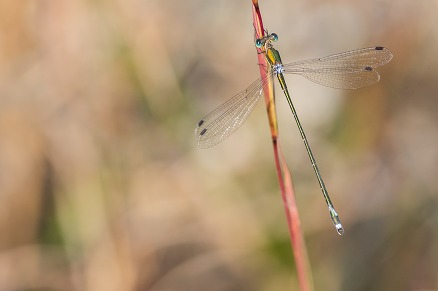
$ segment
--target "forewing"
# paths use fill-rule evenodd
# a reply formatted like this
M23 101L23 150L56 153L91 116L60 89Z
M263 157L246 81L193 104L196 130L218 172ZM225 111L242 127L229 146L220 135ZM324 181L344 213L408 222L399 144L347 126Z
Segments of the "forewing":
M379 81L380 75L375 69L387 63L392 59L393 55L387 48L381 47L372 47L350 51L329 56L322 58L314 59L292 63L284 65L284 72L301 75L314 82L328 87L344 89L355 89L371 85Z
M207 115L199 121L195 130L195 134L199 148L208 148L213 146L227 138L243 124L253 110L259 99L264 87L269 83L269 79L273 78L271 73L258 79L245 90L239 93Z

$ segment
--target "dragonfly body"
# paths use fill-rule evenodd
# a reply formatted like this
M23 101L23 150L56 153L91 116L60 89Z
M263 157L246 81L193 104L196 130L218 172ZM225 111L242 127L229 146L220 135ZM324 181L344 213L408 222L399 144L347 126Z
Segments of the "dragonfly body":
M284 69L280 54L276 49L272 47L270 39L264 43L262 51L271 67L272 72L276 75L283 92L287 100L299 130L300 134L305 146L313 168L318 180L319 185L322 192L325 200L329 208L330 215L333 222L339 234L343 234L344 231L338 215L334 208L333 203L332 203L319 170L310 146L300 121L297 114L296 110L292 102L283 73L284 73Z
M371 85L379 81L380 75L375 69L389 62L392 58L392 54L388 49L379 46L350 51L321 58L283 64L279 53L271 44L279 39L276 34L272 33L255 40L255 45L265 57L270 67L266 75L258 79L245 90L241 92L200 120L196 126L195 134L200 148L207 148L213 146L226 138L242 125L254 108L265 86L271 82L272 78L276 75L293 115L305 146L323 195L328 207L332 221L341 236L344 231L338 215L333 206L302 126L299 119L286 85L284 73L296 74L301 75L314 82L328 87L346 89L354 89Z

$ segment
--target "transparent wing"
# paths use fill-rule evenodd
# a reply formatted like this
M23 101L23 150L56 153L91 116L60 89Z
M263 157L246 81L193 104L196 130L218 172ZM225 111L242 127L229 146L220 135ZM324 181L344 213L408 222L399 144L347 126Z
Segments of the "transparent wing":
M371 85L379 81L380 75L375 69L387 63L392 59L393 55L387 48L381 47L370 47L341 53L321 58L296 62L283 65L285 73L297 74L301 75L314 82L329 87L343 89L355 89Z
M253 110L264 88L272 77L272 74L267 74L266 76L258 79L245 90L239 93L207 115L199 121L195 130L195 134L199 148L208 148L215 145L228 137L241 126Z

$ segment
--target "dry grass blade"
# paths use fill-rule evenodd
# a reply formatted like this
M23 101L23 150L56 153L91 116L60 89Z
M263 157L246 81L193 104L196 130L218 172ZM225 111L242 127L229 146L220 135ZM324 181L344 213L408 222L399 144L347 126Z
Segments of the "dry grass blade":
M274 91L273 82L264 88L264 93L271 133L277 174L278 178L286 215L296 267L300 289L304 291L313 290L312 276L310 270L308 258L300 223L293 187L291 175L280 147L274 96ZM260 11L257 0L252 0L253 6L253 21L256 34L260 37L265 36L265 31ZM268 74L265 69L269 67L259 49L257 49L258 55L258 61L260 65L260 73L262 78Z

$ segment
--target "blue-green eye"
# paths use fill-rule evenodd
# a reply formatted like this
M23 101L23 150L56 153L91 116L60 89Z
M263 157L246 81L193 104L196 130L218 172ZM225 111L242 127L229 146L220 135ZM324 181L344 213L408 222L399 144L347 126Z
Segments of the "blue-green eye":
M255 46L258 48L261 48L262 46L262 41L259 39L258 38L255 42Z
M272 32L271 36L274 42L275 42L279 39L278 38L277 34L273 33Z

